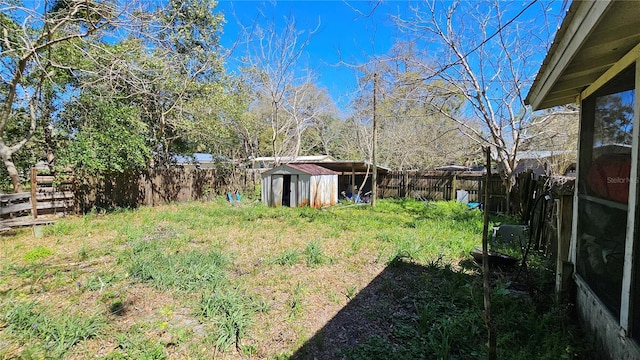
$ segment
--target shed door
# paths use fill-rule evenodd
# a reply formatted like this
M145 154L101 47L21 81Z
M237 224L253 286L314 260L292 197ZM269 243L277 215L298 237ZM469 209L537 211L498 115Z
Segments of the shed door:
M283 175L272 175L271 178L272 178L271 189L272 193L271 200L271 206L280 206L283 201Z
M282 185L282 203L281 201L282 206L291 206L291 180L292 176L290 175L285 175L283 176Z

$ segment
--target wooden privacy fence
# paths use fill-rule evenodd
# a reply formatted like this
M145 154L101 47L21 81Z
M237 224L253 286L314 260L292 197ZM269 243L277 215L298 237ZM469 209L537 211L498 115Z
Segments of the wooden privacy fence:
M72 173L60 173L56 174L48 173L39 173L34 167L30 174L30 192L26 192L0 195L0 216L3 220L32 215L35 220L39 215L57 213L71 213L76 211L75 194L75 179Z
M568 266L573 216L573 203L575 184L575 178L562 176L540 177L536 178L532 172L524 172L518 175L512 195L514 215L519 215L522 223L530 226L530 249L544 252L556 261L556 290L559 292L567 290L562 288L562 284L568 284L567 276L571 276L571 265Z
M439 171L435 170L427 171L411 170L413 171L397 171L388 173L382 180L378 188L381 198L397 198L408 197L426 200L455 200L458 189L468 192L469 202L482 202L486 177L485 173L480 171ZM491 198L490 211L506 211L506 199L504 186L499 175L493 175L489 182L489 190Z
M519 175L512 193L514 215L519 215L521 223L531 225L532 245L535 249L556 253L558 243L567 245L570 239L573 207L573 200L575 184L575 179L570 177L556 176L535 178L529 173L524 173Z
M80 211L87 212L94 208L104 209L119 208L135 208L141 206L152 206L175 202L185 202L191 200L207 199L236 189L242 192L255 189L255 174L240 169L230 168L221 168L193 169L176 167L172 168L155 169L120 173L103 174L99 177L79 179L77 195Z

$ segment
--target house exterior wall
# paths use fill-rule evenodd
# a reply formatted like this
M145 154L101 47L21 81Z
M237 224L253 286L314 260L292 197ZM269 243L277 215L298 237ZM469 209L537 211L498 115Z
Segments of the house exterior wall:
M640 7L633 1L573 1L525 101L536 110L572 103L576 100L580 103L580 137L571 247L571 262L575 265L576 304L581 320L601 351L600 359L640 359L640 181L640 125L640 64ZM623 144L629 151L626 165L616 156L600 159L604 149ZM599 171L604 169L604 176L598 177Z
M637 99L638 65L634 58L616 64L617 71L596 82L593 90L586 89L580 97L581 108L579 150L573 220L575 225L572 232L571 259L575 267L576 306L585 329L594 341L602 359L640 359L640 352L637 342L640 338L633 316L640 303L630 295L640 279L632 276L638 264L634 264L637 256L634 246L640 234L636 223L639 197L636 179L640 176L637 165L640 133L637 121L640 117ZM623 161L618 159L621 154L625 156ZM619 148L624 148L625 152L620 154ZM624 105L619 107L610 105Z
M594 340L595 348L600 350L600 358L605 358L619 360L631 360L640 359L640 349L634 341L626 336L624 329L620 326L618 320L613 317L606 307L591 290L586 283L576 276L577 291L576 298L576 303L583 326Z

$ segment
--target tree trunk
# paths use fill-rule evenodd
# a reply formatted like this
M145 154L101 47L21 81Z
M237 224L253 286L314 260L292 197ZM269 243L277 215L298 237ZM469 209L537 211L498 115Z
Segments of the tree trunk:
M280 160L278 156L277 151L278 117L278 105L276 102L272 102L272 117L271 121L272 127L272 148L274 160L274 167L280 166Z
M5 148L0 150L0 155L3 161L11 180L15 194L16 193L22 192L22 188L20 180L19 174L11 157L10 149Z
M514 178L513 171L507 172L505 170L505 173L503 177L503 183L505 190L506 212L506 216L510 216L512 212L511 203L511 192L515 184Z

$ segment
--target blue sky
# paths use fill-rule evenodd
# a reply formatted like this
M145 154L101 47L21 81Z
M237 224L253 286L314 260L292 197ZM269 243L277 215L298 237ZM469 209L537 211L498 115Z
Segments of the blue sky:
M337 1L287 1L271 2L249 1L230 1L224 0L219 2L218 9L224 12L226 20L222 42L225 47L231 46L237 38L239 22L246 25L261 17L260 12L268 18L283 21L284 17L294 16L299 30L308 31L320 27L306 49L302 63L307 62L318 79L318 83L327 88L336 102L346 105L349 96L357 89L357 80L355 71L343 63L360 64L367 61L371 55L385 54L393 44L397 33L389 15L400 7L406 8L402 2L383 3L376 7L374 2L362 1L351 2Z
M373 56L380 56L386 54L398 38L402 36L391 17L398 14L406 16L410 11L409 1L370 1L336 0L314 1L274 1L220 0L217 8L224 13L227 21L221 41L224 47L230 47L238 38L239 23L246 25L256 21L274 21L284 23L284 17L294 17L299 30L308 31L320 25L319 29L306 49L301 65L311 68L316 76L319 85L326 88L340 108L346 108L357 87L357 72L343 63L360 64L367 62ZM558 16L563 1L554 1L550 15L553 25L557 26ZM541 17L539 6L533 6L521 16L522 20ZM524 8L532 0L515 0L513 9ZM452 1L443 1L440 6L449 6ZM540 61L544 58L544 54L540 53ZM236 52L236 57L242 53Z

